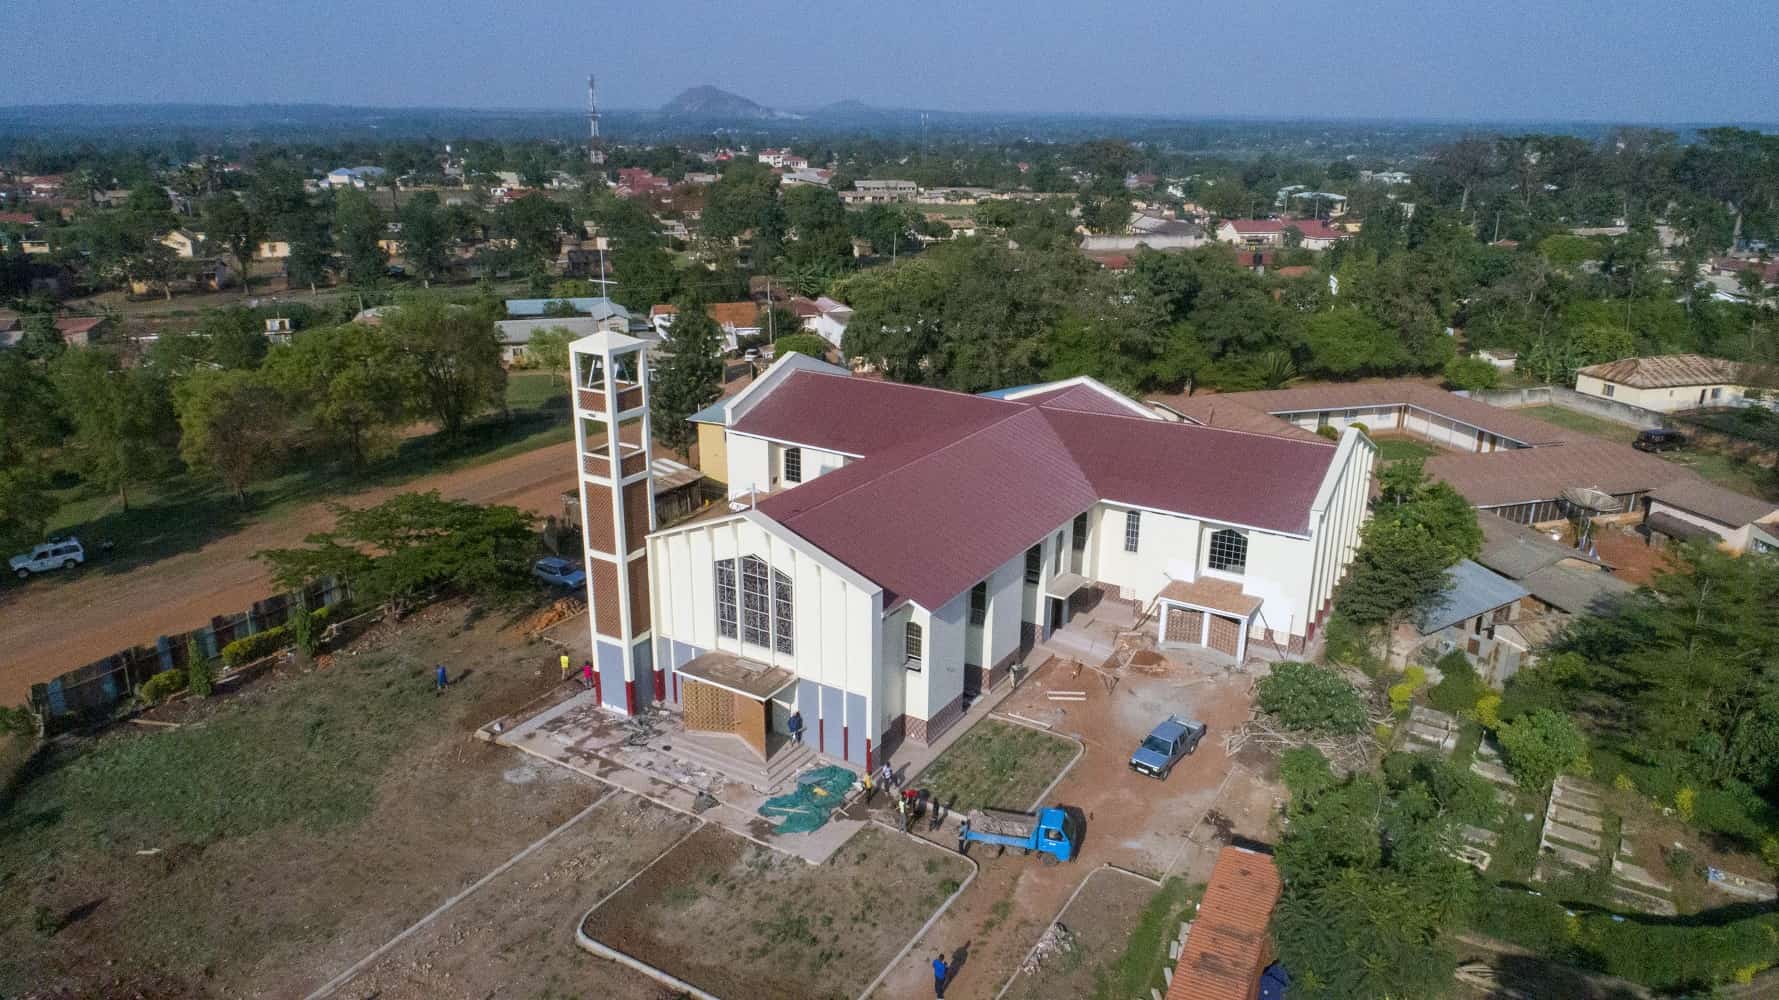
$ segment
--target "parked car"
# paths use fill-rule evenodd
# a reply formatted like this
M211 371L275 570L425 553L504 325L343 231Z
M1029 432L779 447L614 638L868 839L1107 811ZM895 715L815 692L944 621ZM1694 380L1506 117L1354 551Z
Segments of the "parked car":
M1178 760L1194 751L1208 729L1204 723L1171 716L1156 726L1130 758L1129 765L1133 771L1164 780Z
M1641 431L1633 442L1633 447L1643 452L1659 452L1686 448L1687 442L1685 435L1677 431L1666 429L1647 429Z
M21 580L27 578L33 573L40 573L58 569L70 569L85 562L86 554L79 538L52 538L46 542L36 546L29 552L13 556L9 561L10 567Z
M759 361L761 357L760 350L753 348L749 348L743 352L743 360L750 363Z
M544 557L534 563L532 573L536 578L553 585L568 588L583 588L586 581L585 572L582 566L570 560L558 557Z

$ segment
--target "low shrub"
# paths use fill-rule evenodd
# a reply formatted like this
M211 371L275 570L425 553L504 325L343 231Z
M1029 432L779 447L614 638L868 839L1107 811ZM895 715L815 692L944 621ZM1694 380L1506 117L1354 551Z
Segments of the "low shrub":
M213 691L214 683L214 667L211 659L202 655L194 640L191 645L187 668L187 690L197 697L209 697Z
M222 658L225 665L232 668L254 661L278 651L291 641L288 626L278 626L268 630L238 639L226 645L222 651Z
M1534 791L1546 790L1558 774L1566 770L1575 770L1588 764L1585 736L1568 716L1546 709L1540 709L1500 726L1497 732L1507 767L1522 787Z
M1392 713L1400 718L1409 712L1415 692L1425 685L1426 679L1425 669L1418 665L1409 665L1404 672L1403 679L1398 683L1389 687L1388 696Z
M1352 421L1348 426L1359 431L1368 436L1371 434L1368 424L1360 421Z
M1442 679L1428 691L1428 699L1433 708L1456 716L1471 713L1479 699L1491 690L1480 677L1468 657L1462 651L1454 650L1437 660L1436 666Z
M1316 433L1320 436L1332 441L1337 441L1341 435L1336 429L1329 425L1322 425L1317 428Z
M139 699L148 704L156 704L170 696L186 689L188 682L188 674L184 669L174 668L156 674L138 688L137 693Z
M1274 717L1289 730L1349 733L1362 731L1368 721L1363 695L1335 670L1315 664L1286 661L1275 665L1270 675L1257 684L1257 700L1261 709Z

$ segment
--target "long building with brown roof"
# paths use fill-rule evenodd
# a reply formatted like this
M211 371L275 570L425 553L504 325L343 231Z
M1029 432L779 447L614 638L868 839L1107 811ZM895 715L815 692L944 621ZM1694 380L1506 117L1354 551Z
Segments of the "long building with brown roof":
M981 396L862 378L800 355L788 355L739 393L699 414L702 429L721 429L724 469L704 471L728 484L731 509L655 530L646 538L653 686L667 704L684 708L688 727L781 732L796 712L819 751L862 766L904 741L930 742L958 720L967 696L997 683L1030 645L1097 600L1124 601L1153 610L1158 639L1245 658L1253 642L1300 650L1312 637L1357 546L1376 452L1364 434L1350 433L1336 441L1205 426L1170 418L1084 377ZM765 695L722 680L746 663L784 683Z
M1272 912L1283 892L1282 878L1271 856L1236 846L1225 846L1221 851L1179 957L1165 1000L1255 1000L1261 978L1272 957L1272 943L1268 930Z

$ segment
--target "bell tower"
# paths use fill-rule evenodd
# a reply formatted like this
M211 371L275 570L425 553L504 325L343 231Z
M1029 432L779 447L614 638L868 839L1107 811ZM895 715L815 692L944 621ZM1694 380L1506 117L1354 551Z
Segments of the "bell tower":
M649 402L644 341L615 332L603 331L573 342L570 347L574 418L590 625L599 704L626 715L634 715L652 700L664 700L664 675L654 669L651 644L650 591L645 538L655 527L651 467Z

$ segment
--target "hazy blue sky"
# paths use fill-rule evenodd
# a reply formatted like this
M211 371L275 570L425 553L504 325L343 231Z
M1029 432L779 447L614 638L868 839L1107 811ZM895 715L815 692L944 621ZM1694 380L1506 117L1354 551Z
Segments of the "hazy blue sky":
M1779 14L1771 0L1694 3L1660 0L1302 0L1087 4L1039 0L787 3L764 0L631 0L623 3L523 0L518 3L467 3L450 0L0 0L0 37L11 40L11 71L0 76L0 103L184 102L563 107L582 103L585 74L597 71L608 108L655 107L685 87L707 82L778 107L811 106L851 96L886 106L1002 111L1073 111L1290 116L1746 121L1779 119Z

